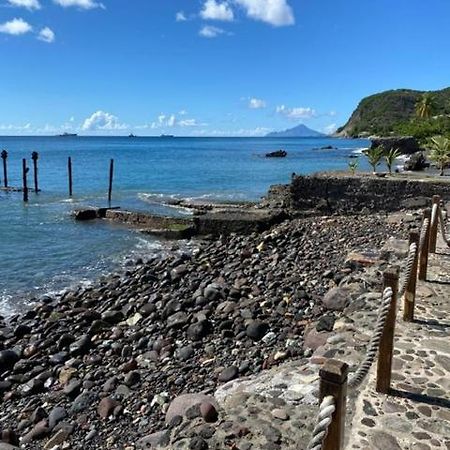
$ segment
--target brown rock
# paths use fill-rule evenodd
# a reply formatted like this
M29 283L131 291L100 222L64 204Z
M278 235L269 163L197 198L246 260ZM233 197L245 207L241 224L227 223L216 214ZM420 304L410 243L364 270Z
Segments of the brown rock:
M105 419L111 415L116 407L120 406L120 403L114 400L109 397L104 397L100 402L97 409L98 414L104 419Z

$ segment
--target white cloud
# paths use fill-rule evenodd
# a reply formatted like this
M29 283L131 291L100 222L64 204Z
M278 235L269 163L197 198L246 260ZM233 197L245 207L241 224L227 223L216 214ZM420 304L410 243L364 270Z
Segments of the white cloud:
M251 109L262 109L267 107L266 101L256 98L250 98L248 103L248 107Z
M54 2L55 3L63 7L77 7L79 8L88 10L89 9L100 8L104 9L105 8L103 4L94 0L53 0Z
M215 0L206 0L202 9L200 15L203 19L207 20L234 21L234 14L229 4L225 1L221 3Z
M176 13L176 17L175 18L177 22L183 22L189 20L183 11L180 11Z
M277 113L286 117L287 118L294 120L304 119L308 119L316 116L317 114L315 110L309 107L301 107L289 108L284 105L280 105L282 106L277 106L276 111Z
M196 132L195 134L199 136L225 137L253 137L264 136L268 133L274 130L266 127L257 127L255 128L247 129L241 128L243 129L229 130L211 130L203 129Z
M42 41L49 43L51 43L55 41L55 33L49 27L45 27L40 30L40 31L37 38Z
M27 9L31 11L32 10L36 10L41 9L41 4L40 6L39 0L7 0L9 4L10 5L14 7L22 7Z
M334 123L329 125L323 128L323 132L326 134L332 134L338 129L337 124Z
M127 125L120 123L118 118L110 113L99 110L91 115L90 117L86 118L81 128L81 129L86 131L109 130L122 130L127 128Z
M222 29L214 26L210 26L208 25L202 27L199 32L199 35L203 37L210 38L214 38L220 35L225 34L226 34L225 30Z
M291 7L287 2L287 0L233 0L246 11L246 13L250 18L268 23L274 26L286 26L295 24L295 19L293 11Z
M32 31L32 26L21 18L16 18L12 20L1 24L0 25L0 33L3 33L13 35L20 35L25 34Z
M187 118L179 119L176 114L169 114L161 113L158 117L156 121L152 122L149 126L142 126L139 128L145 128L158 129L162 128L187 127L196 127L200 125L196 119L192 118ZM181 116L185 116L187 114L184 110L177 113Z

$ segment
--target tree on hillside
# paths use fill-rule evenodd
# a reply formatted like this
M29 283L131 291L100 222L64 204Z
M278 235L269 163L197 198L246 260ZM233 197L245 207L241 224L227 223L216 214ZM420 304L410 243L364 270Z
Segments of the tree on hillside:
M395 162L395 161L401 154L400 150L392 148L393 149L388 150L384 152L384 157L386 164L388 168L389 174L392 174L392 168Z
M440 170L440 176L443 176L445 167L450 163L450 139L443 136L436 136L431 138L429 147L431 151L429 155L430 159L434 161L437 165Z
M435 108L435 104L433 95L427 92L422 95L416 104L416 116L422 119L430 118Z
M377 147L369 148L363 151L364 154L368 159L369 164L371 165L373 170L373 175L374 173L375 175L377 166L379 165L383 157L384 151L383 147L379 146Z

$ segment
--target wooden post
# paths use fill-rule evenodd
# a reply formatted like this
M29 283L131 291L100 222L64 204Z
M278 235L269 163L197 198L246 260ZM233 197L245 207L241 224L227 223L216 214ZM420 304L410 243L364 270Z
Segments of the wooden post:
M3 161L3 165L4 181L4 187L7 188L8 186L7 164L8 153L5 149L1 153L1 157Z
M344 448L347 388L348 368L347 364L338 360L328 359L320 371L320 401L327 396L333 396L335 400L336 409L332 417L332 421L328 428L328 432L323 444L322 450L340 450Z
M429 252L432 253L436 253L437 236L438 232L439 219L439 215L440 201L441 199L439 195L434 195L432 198L432 204L434 209L434 205L437 205L436 215L435 215L434 219L435 220L430 223L430 235Z
M109 205L111 205L112 195L113 176L114 172L114 159L111 159L110 162L109 181L108 200Z
M23 159L22 162L23 185L23 200L24 202L28 202L28 195L27 176L28 169L26 163L26 159Z
M425 281L427 276L428 257L429 251L430 234L431 220L431 208L426 208L423 213L423 224L426 218L429 220L429 225L426 233L425 238L424 244L422 249L420 249L419 270L419 280Z
M69 195L71 198L73 193L72 186L72 162L71 157L68 157L68 171L69 189Z
M411 277L406 286L404 298L404 306L403 317L404 321L408 322L412 322L414 319L414 312L416 291L417 273L419 253L419 232L416 230L410 232L409 242L409 246L413 243L417 244L417 249L411 273Z
M32 154L31 158L33 162L34 174L34 185L35 193L37 194L39 190L38 187L38 172L37 163L39 156L37 152L35 150Z
M387 394L390 389L392 370L393 346L394 335L396 316L397 299L398 291L399 269L397 265L391 268L386 270L383 275L384 280L383 287L383 291L389 287L392 289L393 293L391 304L385 323L380 342L378 358L376 392Z

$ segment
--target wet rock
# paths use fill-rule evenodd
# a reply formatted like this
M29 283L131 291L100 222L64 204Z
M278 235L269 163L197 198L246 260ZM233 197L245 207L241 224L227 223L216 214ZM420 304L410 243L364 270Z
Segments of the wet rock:
M20 358L18 354L15 351L11 350L4 350L0 351L0 373L4 370L8 370L12 368L14 364L18 362Z
M91 340L89 336L88 335L84 335L70 345L70 354L73 356L81 356L87 353L88 352L91 345Z

